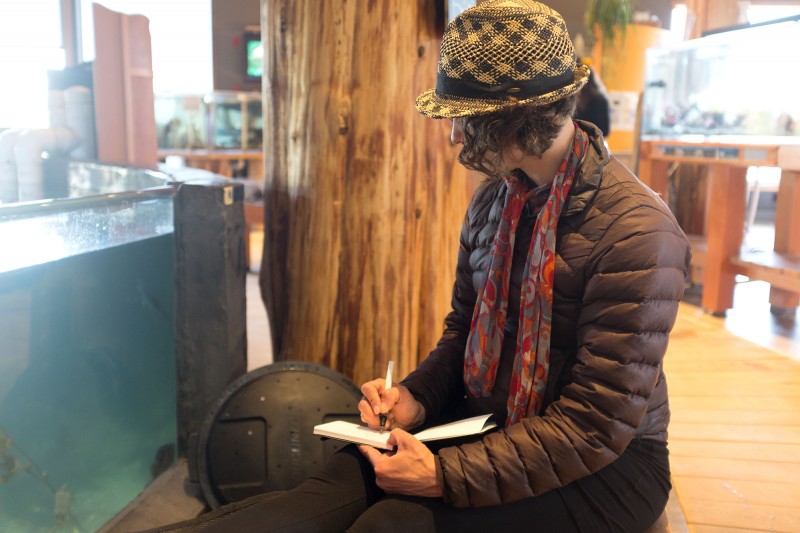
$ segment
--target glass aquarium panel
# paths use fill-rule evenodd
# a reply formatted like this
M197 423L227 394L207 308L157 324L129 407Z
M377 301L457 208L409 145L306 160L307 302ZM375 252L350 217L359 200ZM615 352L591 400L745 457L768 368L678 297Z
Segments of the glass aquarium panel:
M92 195L109 195L122 192L135 192L143 190L164 187L172 184L173 178L163 173L131 167L124 167L88 162L69 162L68 167L68 177L69 197L82 197ZM102 201L107 202L110 198Z
M157 143L159 148L166 149L198 149L207 147L207 129L203 99L202 95L155 94L155 116L157 131Z
M0 206L0 246L4 250L0 274L0 522L2 532L96 531L137 496L154 477L174 463L176 435L176 391L174 329L174 224L172 218L172 189L161 179L161 188ZM152 173L131 180L159 178ZM111 188L125 188L124 183L114 183Z
M158 132L158 148L163 150L202 149L258 149L262 148L263 126L262 98L260 92L224 91L216 91L201 95L155 94L155 115Z
M71 163L69 167L69 198L0 205L0 245L4 251L0 258L0 273L144 239L169 234L174 231L173 212L173 189L169 178L164 174L143 170L90 163Z
M786 53L800 48L800 20L795 19L718 33L669 47L648 49L646 59L646 78L642 114L642 135L665 136L692 134L713 135L800 136L800 71L787 64Z
M246 116L247 123L246 138L244 139L246 143L244 147L248 149L261 148L263 144L263 125L262 102L259 94L258 98L252 97L246 102L247 118Z
M205 96L204 100L208 115L209 133L209 149L261 149L263 132L261 97L260 93L250 92L216 91Z
M0 257L0 273L48 262L158 236L170 234L174 231L171 218L173 205L171 196L152 194L127 194L113 199L107 205L85 206L86 202L72 202L71 209L49 209L48 203L36 204L41 209L38 216L4 216L0 213L0 239L4 252ZM53 205L71 202L48 202ZM28 214L34 214L32 209Z

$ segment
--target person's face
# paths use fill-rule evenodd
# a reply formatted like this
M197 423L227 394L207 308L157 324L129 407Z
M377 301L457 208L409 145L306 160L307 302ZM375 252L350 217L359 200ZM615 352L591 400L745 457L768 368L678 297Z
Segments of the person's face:
M503 155L499 160L494 157L495 154L490 152L486 154L489 159L490 166L497 165L496 170L501 173L507 173L512 169L516 168L521 160L523 155L522 151L515 146L503 150ZM465 118L454 118L452 121L451 135L450 139L453 144L458 144L463 145L465 141L464 128L465 122Z

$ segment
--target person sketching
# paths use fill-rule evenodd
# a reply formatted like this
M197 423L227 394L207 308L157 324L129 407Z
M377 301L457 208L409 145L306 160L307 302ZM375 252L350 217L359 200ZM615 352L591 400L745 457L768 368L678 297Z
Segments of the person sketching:
M683 291L690 258L689 242L665 204L606 151L602 133L593 124L573 119L578 94L590 75L587 66L578 64L562 17L548 6L529 0L486 0L460 14L445 29L435 87L419 96L415 106L426 117L452 120L451 140L462 145L460 162L488 176L475 193L464 217L450 311L439 343L415 371L390 388L382 377L363 384L359 409L363 422L376 429L383 413L396 451L386 453L367 446L348 445L333 455L319 473L291 490L260 495L160 531L343 531L360 532L431 531L641 532L655 522L665 507L671 486L666 438L670 414L662 363ZM428 447L408 432L450 417L492 413L501 427L490 433Z
M589 75L587 83L579 93L576 111L575 118L589 122L595 125L602 133L604 137L608 137L611 132L610 115L610 104L608 94L597 73L589 67Z

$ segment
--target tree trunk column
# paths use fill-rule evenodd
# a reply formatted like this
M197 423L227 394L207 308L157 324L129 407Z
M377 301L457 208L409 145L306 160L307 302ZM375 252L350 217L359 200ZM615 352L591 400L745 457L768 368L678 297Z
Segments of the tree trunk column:
M420 92L434 85L442 22L433 2L425 0L262 0L262 36L264 43L265 240L260 282L271 325L276 360L302 360L330 366L359 383L384 374L388 359L396 360L398 379L414 368L433 346L441 332L443 317L448 313L461 223L471 190L457 161L458 148L449 144L450 122L426 119L416 112L413 101Z

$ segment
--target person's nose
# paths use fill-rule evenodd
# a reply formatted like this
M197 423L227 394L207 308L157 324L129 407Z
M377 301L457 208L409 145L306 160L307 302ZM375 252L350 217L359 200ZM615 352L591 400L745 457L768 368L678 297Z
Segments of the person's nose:
M464 139L463 118L454 118L452 122L451 139L452 144L463 144Z

